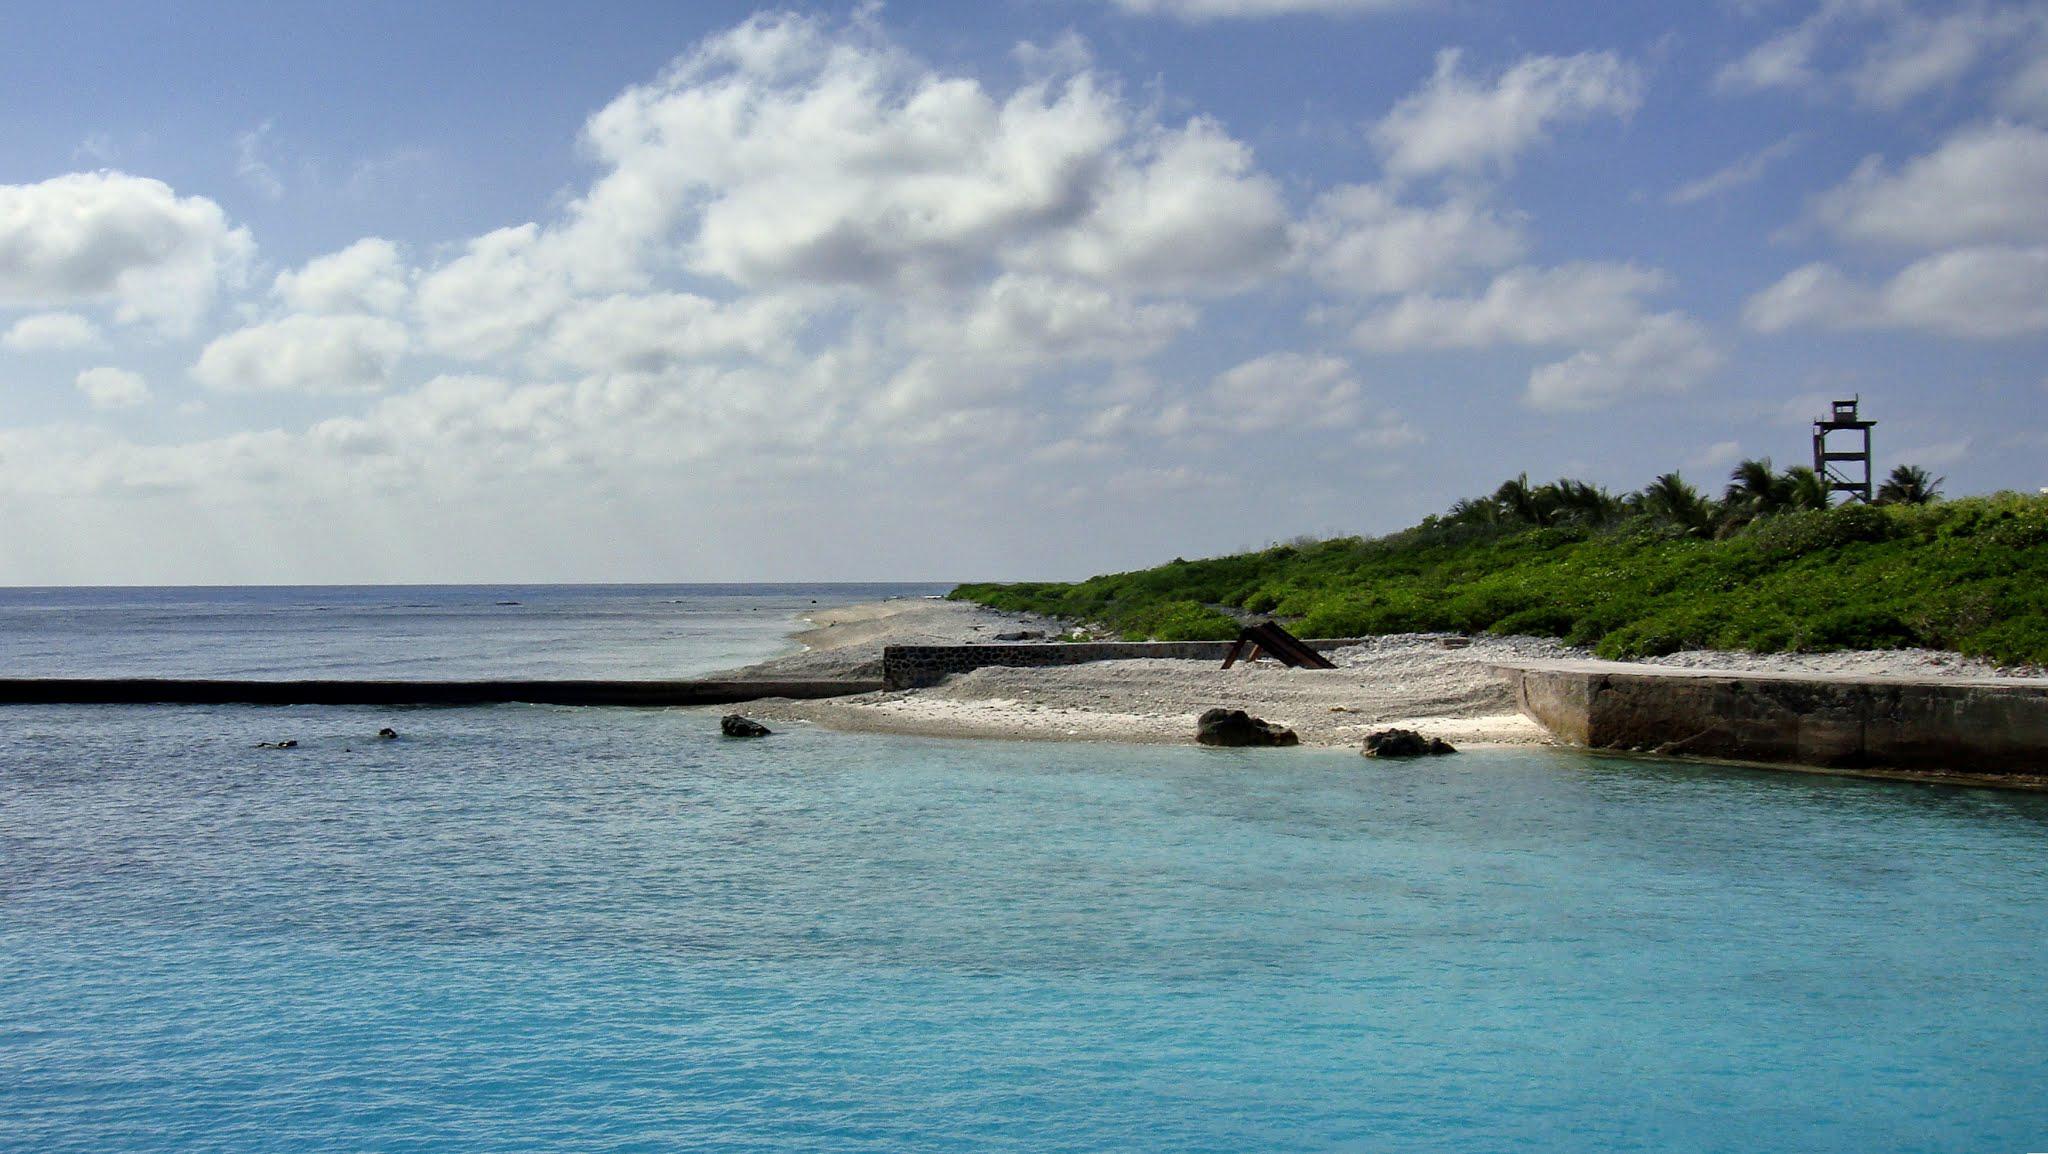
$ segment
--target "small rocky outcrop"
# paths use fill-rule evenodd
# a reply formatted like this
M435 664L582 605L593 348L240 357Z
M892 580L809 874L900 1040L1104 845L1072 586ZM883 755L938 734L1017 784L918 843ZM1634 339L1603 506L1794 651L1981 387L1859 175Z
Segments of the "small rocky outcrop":
M720 724L722 734L728 737L761 737L770 735L772 731L762 724L740 714L731 714L723 717Z
M1391 728L1374 732L1366 737L1362 751L1363 756L1386 758L1411 758L1456 753L1455 748L1440 738L1428 737L1411 730Z
M1214 708L1203 713L1198 720L1197 740L1202 745L1232 747L1269 746L1293 746L1299 744L1299 738L1291 729L1248 715L1245 711Z

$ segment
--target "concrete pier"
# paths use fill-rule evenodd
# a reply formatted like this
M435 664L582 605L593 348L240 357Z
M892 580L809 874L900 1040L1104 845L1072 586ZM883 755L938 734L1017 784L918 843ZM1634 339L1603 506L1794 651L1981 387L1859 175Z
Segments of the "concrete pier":
M881 681L819 680L630 680L416 681L348 680L300 681L34 678L0 680L0 704L197 704L427 706L467 706L510 703L588 706L687 706L732 704L772 697L811 699L853 695L882 689Z
M2048 679L1856 677L1789 673L1743 673L1605 662L1546 662L1497 667L1512 683L1519 708L1565 743L1583 747L1825 768L2032 777L2048 776Z

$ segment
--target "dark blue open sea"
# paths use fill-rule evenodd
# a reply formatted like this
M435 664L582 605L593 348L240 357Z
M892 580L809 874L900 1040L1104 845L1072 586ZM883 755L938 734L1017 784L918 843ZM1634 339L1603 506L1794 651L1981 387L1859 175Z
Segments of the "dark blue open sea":
M715 711L510 707L405 711L332 708L0 708L0 1151L79 1151L1968 1151L2048 1151L2048 797L1524 750L1390 766L1338 753L920 741L794 729L754 743L718 738ZM682 675L771 655L804 607L877 596L874 587L0 592L0 664L8 674Z

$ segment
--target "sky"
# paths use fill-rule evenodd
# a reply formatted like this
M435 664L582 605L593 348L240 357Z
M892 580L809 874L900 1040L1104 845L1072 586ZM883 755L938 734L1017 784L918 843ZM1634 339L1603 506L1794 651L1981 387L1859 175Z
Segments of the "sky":
M1680 5L1493 0L1009 0L817 4L118 4L77 1L0 10L0 584L1060 579L1325 535L1391 532L1513 476L1583 478L1625 492L1670 469L1712 492L1743 457L1802 463L1828 399L1860 395L1879 465L1921 464L1953 495L2048 486L2048 3L1878 0L1704 0Z

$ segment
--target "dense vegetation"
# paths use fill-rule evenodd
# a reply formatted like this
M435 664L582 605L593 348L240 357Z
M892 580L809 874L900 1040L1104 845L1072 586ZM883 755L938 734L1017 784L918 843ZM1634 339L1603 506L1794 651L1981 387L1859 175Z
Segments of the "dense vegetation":
M994 606L1097 622L1131 639L1233 638L1241 613L1274 614L1303 637L1446 630L1554 636L1619 659L1704 647L1763 652L1925 646L2023 664L2048 664L2048 497L2013 493L1938 502L1939 479L1907 466L1894 471L1877 504L1831 507L1806 469L1773 472L1765 461L1743 463L1720 501L1703 496L1673 473L1623 498L1573 480L1531 487L1524 477L1389 537L1295 542L1244 555L1185 562L1079 582L965 585L952 595Z

